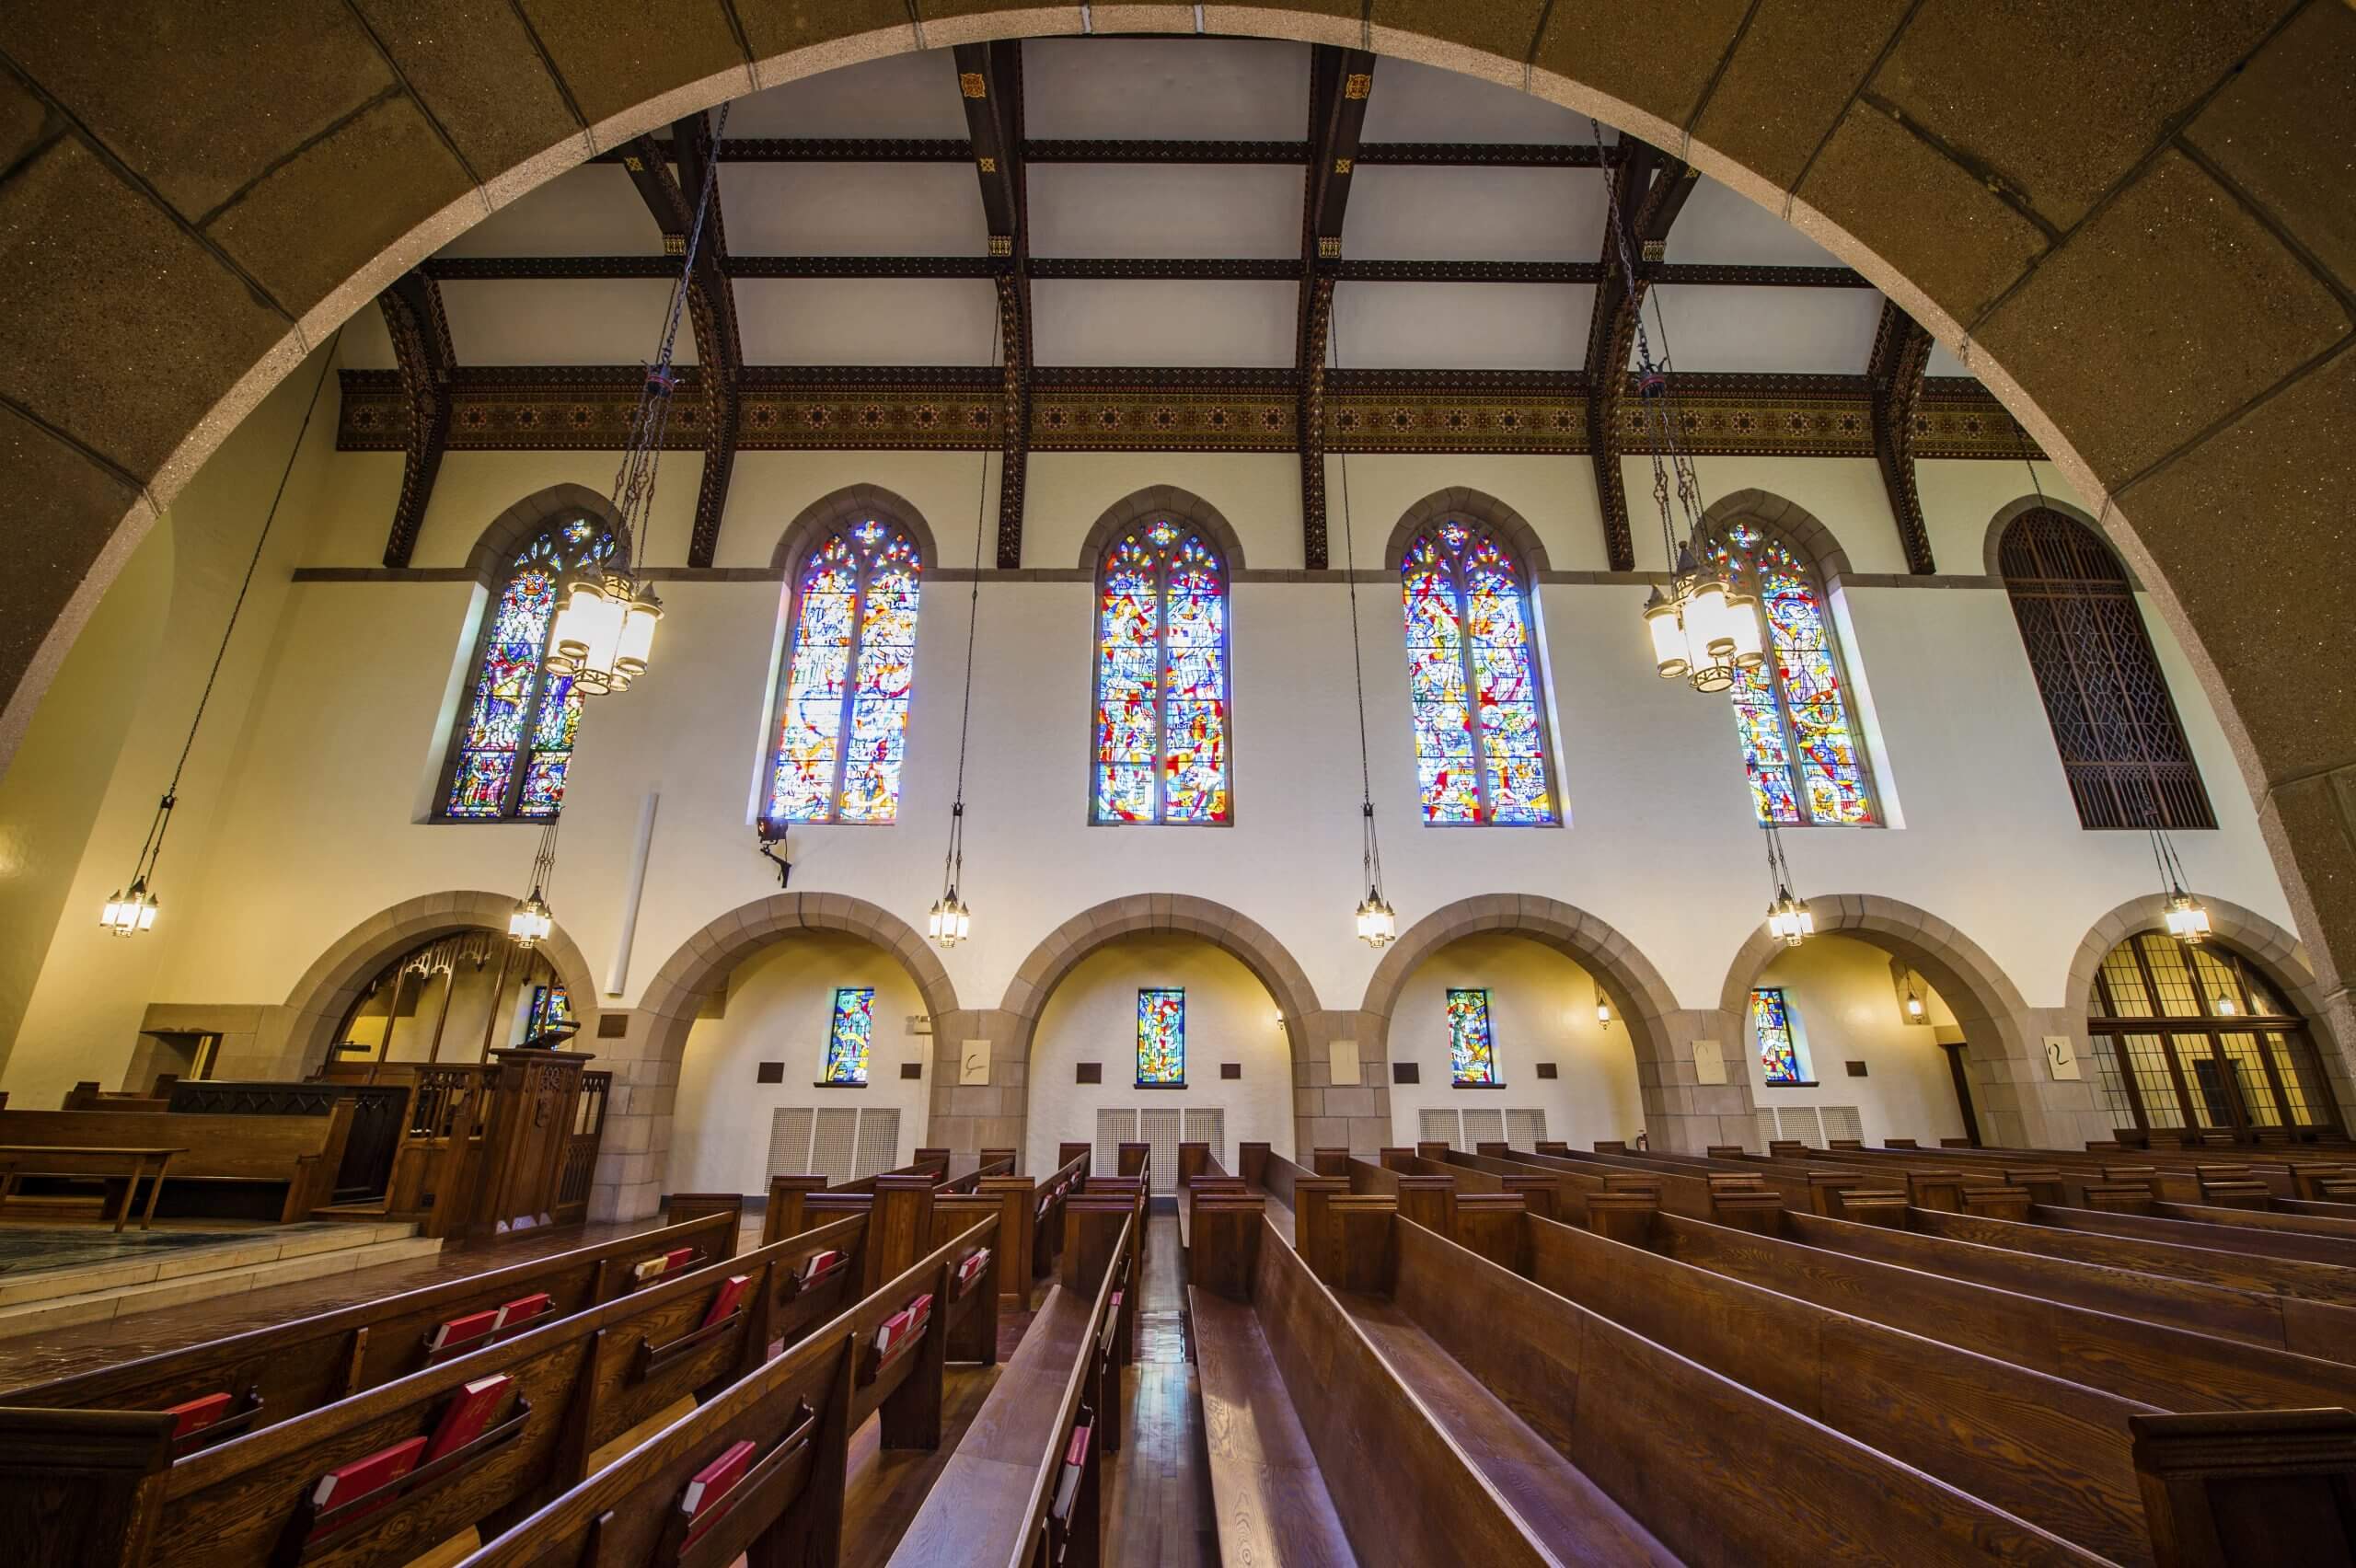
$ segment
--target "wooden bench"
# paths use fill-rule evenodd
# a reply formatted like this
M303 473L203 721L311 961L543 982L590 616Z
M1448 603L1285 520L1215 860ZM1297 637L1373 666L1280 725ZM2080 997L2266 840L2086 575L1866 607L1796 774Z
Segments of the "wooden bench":
M332 1202L334 1183L352 1116L349 1104L339 1103L326 1115L226 1115L101 1111L48 1112L0 1110L0 1144L20 1149L163 1148L184 1150L172 1163L167 1202L154 1205L159 1213L264 1217L289 1224Z
M1138 1213L1123 1196L1069 1199L1058 1278L889 1559L896 1568L942 1568L954 1564L1092 1568L1103 1559L1100 1515L1102 1456L1119 1446L1123 1297L1135 1297Z
M184 1147L64 1147L43 1145L0 1145L0 1211L6 1210L23 1177L98 1177L121 1185L121 1194L111 1229L118 1234L124 1229L141 1181L148 1182L146 1201L141 1216L143 1231L150 1229L155 1209L174 1158L188 1152Z
M731 1258L736 1235L733 1222L716 1216L645 1232L62 1378L0 1391L0 1405L148 1412L225 1390L235 1395L238 1407L226 1421L191 1435L183 1453L282 1422L424 1369L435 1359L427 1343L438 1325L537 1294L549 1295L549 1308L522 1329L527 1332L630 1293L634 1263L687 1247L696 1253L681 1273ZM864 1221L856 1219L837 1233L853 1254L864 1244ZM469 1352L485 1347L478 1341L458 1348Z
M848 1271L802 1289L803 1266L852 1238L854 1222L837 1233L822 1229L676 1278L268 1428L174 1460L168 1415L136 1412L0 1410L0 1518L51 1517L62 1496L54 1461L40 1458L40 1435L48 1432L89 1471L75 1487L110 1525L105 1531L66 1528L32 1560L80 1568L137 1568L145 1562L216 1568L301 1563L346 1568L394 1568L472 1526L496 1531L576 1485L606 1461L601 1451L692 1395L708 1399L807 1335L872 1328L924 1293L937 1303L926 1331L882 1379L862 1373L877 1401L910 1382L897 1409L915 1430L938 1422L943 1347L992 1289L953 1291L956 1264L988 1240L987 1222L899 1270L845 1315ZM315 1514L310 1498L326 1471L427 1432L462 1385L497 1372L514 1378L513 1404L477 1441L394 1484L382 1509L332 1517ZM750 1282L735 1311L705 1322L725 1281L738 1274ZM883 1226L875 1234L911 1235L906 1226Z

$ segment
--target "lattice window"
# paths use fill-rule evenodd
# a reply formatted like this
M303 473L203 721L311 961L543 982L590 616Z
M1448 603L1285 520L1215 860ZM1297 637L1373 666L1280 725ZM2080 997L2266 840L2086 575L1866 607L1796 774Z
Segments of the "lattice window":
M861 1108L857 1131L857 1148L851 1179L857 1180L893 1169L897 1163L900 1113L898 1108Z
M1188 1107L1184 1112L1184 1141L1207 1145L1212 1158L1224 1170L1234 1170L1227 1156L1224 1130L1224 1109L1217 1107Z
M2214 816L2124 569L2102 540L2079 523L2055 511L2027 512L2008 525L1999 547L1999 563L2082 825L2086 829L2213 828Z
M1100 1173L1118 1172L1119 1168L1119 1147L1122 1143L1138 1141L1138 1112L1133 1109L1100 1108L1096 1113L1095 1143L1091 1169Z
M452 732L437 815L446 820L546 819L559 814L582 703L570 676L548 674L544 667L561 579L572 569L606 559L615 540L590 519L578 517L552 524L531 538L511 561L486 612L462 709Z
M1481 1144L1503 1141L1505 1136L1505 1115L1500 1109L1468 1109L1462 1112L1462 1134L1467 1149L1477 1149Z
M766 1175L805 1174L811 1170L810 1159L814 1110L809 1107L780 1107L773 1110Z
M2304 1021L2288 1009L2279 992L2239 955L2215 942L2190 948L2160 931L2132 935L2107 954L2096 976L2087 1025L2106 1109L2119 1127L2176 1128L2187 1125L2237 1134L2280 1125L2330 1125L2337 1120L2328 1090L2315 1064Z
M1463 1149L1460 1115L1455 1110L1424 1108L1419 1111L1418 1142L1443 1142L1452 1148Z
M1782 1107L1777 1110L1781 1138L1788 1140L1796 1138L1812 1147L1823 1147L1824 1130L1817 1110L1813 1107Z
M1119 535L1106 550L1100 571L1092 819L1097 824L1224 824L1230 820L1228 744L1230 689L1226 567L1209 540L1176 518L1157 515Z
M1548 753L1538 667L1523 582L1511 556L1488 534L1452 518L1416 536L1406 548L1403 572L1412 717L1424 819L1427 824L1547 824L1558 820L1549 784Z
M856 1128L858 1111L852 1108L819 1108L816 1113L809 1170L826 1176L829 1186L839 1185L852 1180L856 1156Z
M1853 1106L1825 1106L1820 1108L1823 1134L1828 1147L1831 1139L1863 1140L1863 1132L1860 1108Z
M1146 1107L1139 1112L1139 1141L1146 1142L1149 1150L1149 1168L1153 1191L1174 1192L1176 1184L1177 1148L1182 1134L1182 1120L1179 1107Z
M1512 1148L1527 1152L1533 1151L1539 1142L1546 1141L1548 1136L1546 1112L1542 1109L1509 1109L1505 1112L1506 1139Z
M919 603L920 563L914 542L898 528L868 518L829 537L808 558L796 585L794 633L786 668L768 802L768 814L781 821L890 823L896 817Z

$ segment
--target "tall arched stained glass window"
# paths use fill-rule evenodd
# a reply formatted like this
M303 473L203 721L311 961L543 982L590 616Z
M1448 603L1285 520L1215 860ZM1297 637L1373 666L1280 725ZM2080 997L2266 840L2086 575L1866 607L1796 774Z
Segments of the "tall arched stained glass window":
M1156 516L1114 537L1101 568L1096 684L1093 821L1100 824L1224 824L1230 821L1227 587L1224 564L1207 539L1175 519Z
M543 668L560 580L567 571L585 561L601 559L613 549L612 536L592 519L576 518L550 525L529 540L514 559L489 610L466 701L454 735L441 815L455 820L546 819L559 813L580 716L581 700L569 676L549 676Z
M2084 828L2212 828L2216 822L2123 566L2096 535L2069 516L2040 507L2010 522L1999 545L1999 563L2081 823Z
M801 822L890 823L896 817L918 610L921 563L914 541L895 526L869 518L827 537L806 559L796 584L795 617L768 806L771 817Z
M1778 987L1759 987L1752 989L1750 1011L1754 1035L1766 1082L1772 1085L1798 1085L1808 1081L1808 1068L1794 1027L1794 1021L1784 992Z
M1514 563L1492 536L1450 519L1418 536L1405 550L1403 582L1416 762L1426 824L1547 824L1558 820L1549 785L1549 765L1526 594Z
M1761 823L1873 826L1878 818L1855 722L1847 697L1838 648L1819 574L1781 542L1748 522L1738 522L1722 533L1721 560L1729 546L1736 563L1755 583L1767 623L1769 657L1756 670L1739 673L1731 692L1755 807Z

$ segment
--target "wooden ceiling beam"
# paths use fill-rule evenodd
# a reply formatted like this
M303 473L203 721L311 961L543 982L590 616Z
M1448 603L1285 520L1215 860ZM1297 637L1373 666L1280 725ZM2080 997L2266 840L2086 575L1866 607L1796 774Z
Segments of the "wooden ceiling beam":
M1936 569L1919 492L1913 453L1915 414L1923 397L1932 343L1930 334L1892 301L1885 300L1866 372L1874 449L1911 573L1931 575Z
M382 562L388 569L408 567L447 444L453 408L452 379L456 357L436 283L414 269L397 279L378 295L377 303L391 339L409 419L403 440L404 472Z
M1375 65L1375 56L1368 52L1319 44L1312 47L1310 89L1310 160L1304 184L1301 286L1297 319L1295 372L1299 386L1297 420L1300 458L1304 563L1309 570L1325 570L1329 558L1324 413L1328 351L1345 219Z
M1608 204L1600 259L1602 275L1597 285L1583 369L1590 392L1586 407L1589 449L1611 570L1634 571L1633 536L1620 459L1623 446L1622 412L1627 383L1627 363L1648 281L1645 268L1662 259L1660 248L1697 176L1687 165L1641 142L1625 139L1612 175L1614 200ZM1623 261L1622 238L1611 228L1615 213L1626 228L1626 254L1639 260L1633 287Z
M1003 364L997 563L1005 570L1020 567L1029 444L1033 328L1026 203L1021 47L1018 40L955 46L957 72L988 230L990 258L1000 265L996 276Z

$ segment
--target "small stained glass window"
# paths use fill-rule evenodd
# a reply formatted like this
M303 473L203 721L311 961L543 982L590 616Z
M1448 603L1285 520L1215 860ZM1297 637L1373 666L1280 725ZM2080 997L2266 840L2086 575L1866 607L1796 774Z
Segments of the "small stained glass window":
M896 818L919 604L920 562L915 544L902 530L870 518L829 536L807 559L797 582L794 633L788 663L767 812L776 820L888 824Z
M1230 821L1228 607L1224 564L1206 538L1172 519L1158 517L1119 536L1106 552L1101 574L1097 652L1092 821L1099 824L1224 824Z
M1412 716L1424 818L1427 824L1547 824L1558 820L1549 786L1547 748L1526 594L1514 564L1495 539L1451 519L1417 536L1407 549L1403 573Z
M573 1023L568 993L561 985L535 985L527 1015L525 1037L528 1041L552 1029Z
M1449 1034L1452 1083L1458 1087L1495 1084L1498 1080L1490 1018L1489 993L1484 989L1451 989L1447 992L1446 1006Z
M1136 1081L1139 1087L1157 1086L1183 1087L1185 1081L1185 1001L1183 988L1140 988L1138 994Z
M1776 987L1758 987L1751 992L1751 1022L1766 1081L1771 1084L1802 1084L1807 1078L1784 992Z
M1750 523L1738 523L1725 532L1717 559L1756 587L1768 632L1767 658L1757 669L1738 674L1731 695L1757 815L1761 823L1871 826L1878 820L1818 573L1780 542Z
M826 1084L867 1086L873 1024L874 988L871 987L841 987L835 990L824 1080Z
M615 548L612 536L588 519L576 518L552 525L533 537L514 558L490 609L466 702L453 737L450 778L440 814L451 820L546 819L559 814L583 701L569 676L549 676L543 668L561 578L571 569L605 558Z

